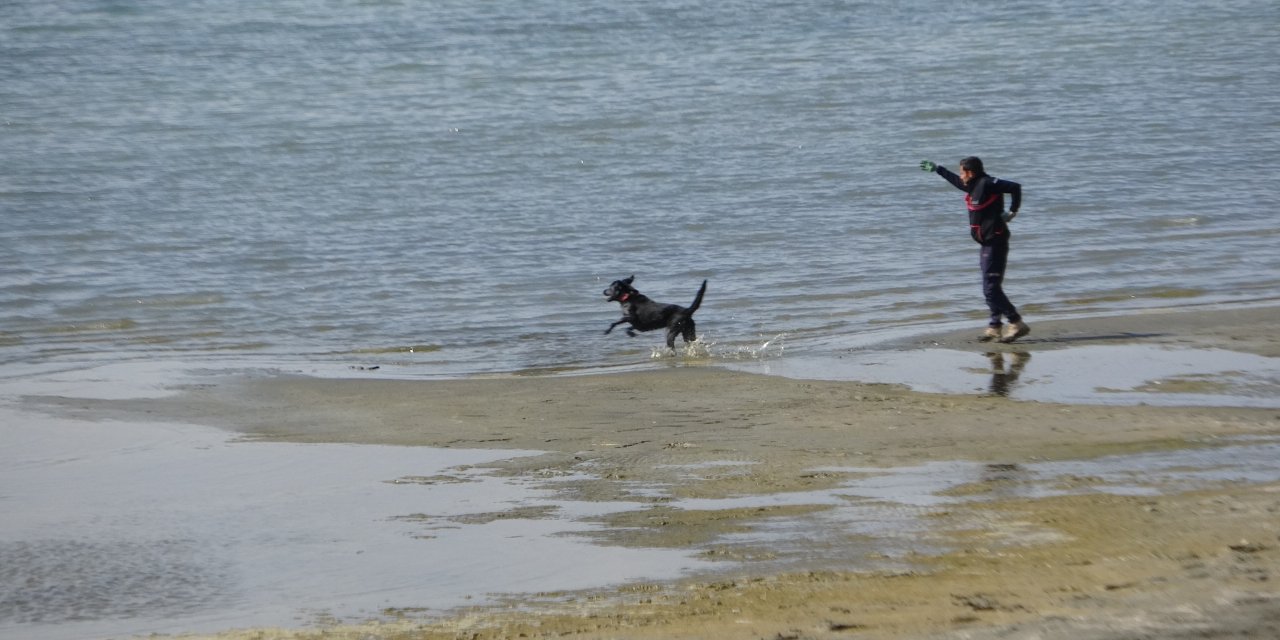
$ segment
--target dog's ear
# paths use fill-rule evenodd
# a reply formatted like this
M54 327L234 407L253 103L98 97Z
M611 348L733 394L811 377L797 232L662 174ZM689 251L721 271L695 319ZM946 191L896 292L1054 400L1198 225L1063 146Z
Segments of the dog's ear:
M622 281L625 284L629 286L634 281L635 277L636 276L632 275Z

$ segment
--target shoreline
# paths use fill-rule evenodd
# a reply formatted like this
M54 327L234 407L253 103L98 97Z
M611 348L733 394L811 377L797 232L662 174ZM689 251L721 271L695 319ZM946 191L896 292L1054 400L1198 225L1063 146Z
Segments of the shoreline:
M1054 484L1072 489L1061 495L1026 495L1027 470L1056 461L1113 460L1121 467L1154 452L1202 451L1280 438L1280 412L1275 408L1066 404L1018 401L996 394L922 394L899 385L786 378L697 365L583 376L518 376L455 380L331 379L287 375L242 377L186 386L173 396L117 399L28 397L26 405L76 418L188 422L230 429L250 439L297 443L342 443L545 452L481 466L496 474L522 479L559 478L555 490L564 499L631 506L599 520L598 544L618 547L683 549L722 561L723 570L679 580L548 596L516 595L503 604L462 610L440 620L389 610L404 621L324 629L230 632L201 637L372 638L534 637L625 638L852 637L995 637L1011 631L1046 638L1178 637L1186 629L1212 639L1242 629L1271 633L1280 628L1280 477L1243 482L1205 482L1193 487L1153 479L1150 495L1115 495L1097 477L1066 474ZM1036 323L1026 342L996 347L996 351L1070 349L1097 343L1213 348L1277 358L1274 309L1164 313L1155 331L1146 315ZM982 472L960 480L939 495L969 497L921 511L926 532L898 541L901 553L868 550L866 538L823 523L833 507L805 496L845 500L862 479L945 463L963 463ZM899 348L986 351L965 331L914 337ZM736 536L785 525L834 534L779 542L727 543ZM515 506L488 517L555 518Z
M1268 357L1280 357L1280 335L1266 327L1280 328L1280 308L1275 301L1267 300L1240 305L1213 305L1209 308L1152 307L1119 313L1034 321L1031 334L1010 345L985 345L972 339L976 333L973 329L939 332L892 341L887 344L901 347L944 346L960 349L979 350L992 346L1005 349L1015 348L1057 349L1091 345L1140 342L1146 344L1226 349Z

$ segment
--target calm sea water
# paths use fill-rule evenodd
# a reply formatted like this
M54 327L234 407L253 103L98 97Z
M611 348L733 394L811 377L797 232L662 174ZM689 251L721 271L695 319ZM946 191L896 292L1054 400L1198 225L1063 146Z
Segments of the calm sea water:
M422 375L608 366L646 361L662 335L600 335L619 312L599 293L610 280L635 274L639 288L658 300L688 304L703 277L711 281L698 321L711 358L757 355L776 345L829 351L876 330L955 321L983 322L975 245L968 239L960 193L916 166L924 157L953 166L962 155L981 154L992 174L1024 183L1025 205L1017 221L1007 291L1030 318L1177 305L1280 298L1275 166L1280 144L1280 5L1271 0L1185 1L852 2L376 1L183 2L102 0L0 4L0 208L0 365L140 357L284 357L315 361L395 364Z

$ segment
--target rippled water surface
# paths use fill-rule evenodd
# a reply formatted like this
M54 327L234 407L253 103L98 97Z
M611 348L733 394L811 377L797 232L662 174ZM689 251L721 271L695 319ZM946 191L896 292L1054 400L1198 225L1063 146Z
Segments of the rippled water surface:
M251 3L219 2L6 3L0 9L0 151L9 161L0 179L0 364L138 355L244 354L405 365L430 375L612 365L646 359L660 336L600 335L618 311L599 294L608 281L635 273L640 289L660 300L687 304L703 277L711 281L698 324L714 355L753 353L771 340L818 349L873 328L982 317L975 248L967 236L959 192L915 167L923 157L949 164L978 153L993 174L1023 183L1026 203L1017 222L1007 290L1030 316L1280 296L1272 165L1280 140L1280 6L1273 2L947 2L531 2L509 3L364 1Z

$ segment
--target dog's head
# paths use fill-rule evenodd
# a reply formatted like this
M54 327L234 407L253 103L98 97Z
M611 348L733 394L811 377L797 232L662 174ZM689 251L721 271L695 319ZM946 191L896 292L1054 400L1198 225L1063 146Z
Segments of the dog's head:
M631 286L635 276L633 275L625 279L613 281L602 293L608 301L626 302L632 296L639 292Z

